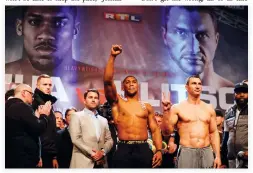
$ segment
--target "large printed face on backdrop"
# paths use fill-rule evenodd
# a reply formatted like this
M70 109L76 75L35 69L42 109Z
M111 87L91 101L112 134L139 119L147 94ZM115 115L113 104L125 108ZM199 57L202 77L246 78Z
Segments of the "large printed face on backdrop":
M72 58L72 40L74 35L77 34L77 25L79 25L75 23L75 15L74 8L70 7L49 7L33 6L27 8L24 13L24 16L22 20L18 19L16 23L16 30L18 35L24 37L24 45L23 56L28 57L31 63L35 69L42 70L50 69L55 67L61 63L65 58Z
M244 79L248 78L248 53L248 29L247 8L240 10L230 10L226 7L211 7L219 19L219 29L220 35L219 44L216 50L215 30L212 19L207 12L188 11L182 7L171 7L163 36L161 36L161 26L164 26L164 6L137 7L133 6L126 7L118 6L99 7L95 6L76 6L78 10L77 21L81 21L80 32L76 40L72 38L75 26L72 20L72 7L29 7L26 11L24 21L18 25L21 29L23 36L17 37L15 25L16 18L20 18L23 6L16 7L6 7L5 14L6 18L5 31L5 56L5 79L6 89L10 88L9 83L26 83L32 86L36 83L36 77L42 74L47 74L53 77L54 88L52 94L58 98L54 108L63 112L67 108L73 106L83 110L83 92L90 88L97 88L101 93L101 103L105 101L103 90L103 71L108 59L111 44L116 43L123 44L123 53L120 61L116 60L114 79L119 95L123 86L122 79L127 75L133 75L138 77L138 87L133 88L126 86L126 92L139 94L141 100L150 102L156 110L160 110L161 93L171 91L171 102L176 103L184 99L186 95L184 87L185 80L189 75L182 70L193 73L197 71L201 72L206 65L206 70L200 76L202 80L204 92L202 96L215 107L224 110L233 103L233 89L222 89L222 87L234 87L225 80L235 83ZM61 48L47 56L53 59L63 58L64 60L59 66L52 69L42 70L37 70L29 64L28 54L42 68L41 62L50 62L33 49L36 44L36 34L40 27L31 26L28 22L28 11L33 11L41 15L44 22L41 28L48 28L44 33L48 33L57 40L56 46ZM192 56L197 44L205 61L196 61L192 64L181 57L189 51L191 45L193 50ZM61 14L69 16L68 23L62 28L49 28L53 23L48 23L48 19ZM200 34L196 37L195 31L202 28L213 35ZM105 12L113 13L116 20L109 20L104 17ZM129 20L120 21L118 14L130 14ZM130 21L135 15L141 18L140 22ZM73 45L72 56L69 52L72 41ZM73 57L72 62L66 61L67 57ZM22 49L25 38L25 50ZM179 30L181 26L186 30ZM71 20L73 25L69 26ZM213 68L208 67L213 64Z
M204 11L195 11L197 10L189 11L182 7L171 7L170 11L167 15L166 25L163 29L163 39L166 46L168 50L170 56L176 63L182 71L189 75L194 75L201 74L204 70L204 68L209 68L210 64L212 66L213 60L217 46L219 35L215 30L214 24L210 15L210 14Z

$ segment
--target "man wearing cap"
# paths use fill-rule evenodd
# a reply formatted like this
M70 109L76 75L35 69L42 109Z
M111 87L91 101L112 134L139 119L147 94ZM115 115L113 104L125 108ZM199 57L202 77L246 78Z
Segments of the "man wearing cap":
M248 166L248 85L245 83L241 82L241 83L236 84L234 90L234 96L235 104L227 110L225 114L224 129L224 136L223 140L222 149L225 153L226 149L228 153L227 155L229 162L229 167L232 168L247 168Z

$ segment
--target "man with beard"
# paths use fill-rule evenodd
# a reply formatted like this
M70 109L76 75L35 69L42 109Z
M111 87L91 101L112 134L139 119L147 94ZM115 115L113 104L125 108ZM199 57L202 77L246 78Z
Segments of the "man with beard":
M25 6L21 7L22 12L22 16L16 20L16 31L17 35L23 38L23 46L21 59L5 64L5 74L19 74L23 75L23 79L22 83L27 83L31 85L33 76L38 76L42 74L47 74L53 77L59 77L64 86L68 89L67 95L70 100L68 104L67 100L64 102L60 100L62 105L59 105L60 108L67 107L74 105L81 104L76 95L76 88L87 88L96 86L103 86L102 80L87 80L90 79L94 79L97 75L95 67L85 64L74 59L73 40L78 36L80 29L80 24L77 20L77 7L73 6ZM92 69L95 71L89 72L83 69Z
M243 83L238 83L235 85L234 92L235 103L232 107L227 110L225 114L224 129L224 135L222 149L225 153L226 150L228 152L229 168L248 167L248 86L247 84L242 82ZM240 161L243 161L242 164L240 164Z
M138 94L139 87L137 79L133 76L127 76L123 81L124 98L120 97L117 93L116 87L113 80L114 72L114 65L116 57L123 51L120 45L112 45L110 56L105 69L104 78L104 86L105 94L106 98L112 109L112 113L114 122L118 131L118 146L117 150L114 155L113 162L115 168L147 168L156 167L161 165L162 157L162 142L161 133L159 128L155 120L153 108L150 104L141 102L139 98ZM147 142L148 136L148 127L152 134L152 138L157 149L155 154L152 153Z
M56 121L54 113L52 108L48 117L49 118L48 125L45 131L44 132L40 137L41 143L41 151L42 167L45 168L58 168L57 156L56 139ZM57 100L56 97L55 97L51 95L52 89L52 81L51 77L45 74L38 76L35 92L34 90L34 99L32 105L32 106L35 112L37 111L39 106L43 105L47 102L49 102L53 105Z
M177 164L178 168L219 168L221 164L220 153L220 141L216 123L216 115L214 110L211 105L204 102L200 100L200 95L202 91L202 84L200 78L197 76L191 76L187 79L185 87L187 91L188 95L187 99L179 103L174 105L170 109L170 101L163 101L164 119L162 127L163 133L166 136L173 135L174 129L177 129L180 139L178 153ZM177 146L171 141L169 143L169 149L172 150ZM214 159L213 151L216 154Z

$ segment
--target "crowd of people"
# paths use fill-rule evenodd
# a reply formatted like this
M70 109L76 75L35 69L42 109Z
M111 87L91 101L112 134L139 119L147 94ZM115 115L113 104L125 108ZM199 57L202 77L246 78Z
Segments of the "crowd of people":
M161 112L155 112L150 104L139 100L139 83L135 76L128 76L122 81L124 96L118 95L113 79L114 73L114 64L122 49L121 45L112 45L110 56L105 69L104 78L104 90L107 101L106 106L101 107L99 102L100 94L97 89L88 89L84 94L84 109L79 111L74 108L68 108L64 114L59 111L54 111L53 105L58 99L52 95L52 80L50 76L45 74L39 76L34 92L28 84L19 84L16 88L6 92L5 101L5 168L34 168L38 167L47 168L248 168L248 81L244 80L234 86L234 98L235 104L224 113L219 110L214 110L211 104L206 103L200 99L202 88L202 82L199 76L188 76L185 86L188 96L186 100L172 105L169 95L163 95Z

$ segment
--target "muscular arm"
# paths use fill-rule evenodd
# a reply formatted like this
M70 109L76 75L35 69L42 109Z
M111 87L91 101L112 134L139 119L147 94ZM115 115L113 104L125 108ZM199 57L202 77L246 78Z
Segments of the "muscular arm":
M110 105L112 105L117 102L118 98L117 99L117 94L116 87L113 81L114 69L114 64L116 56L110 55L109 59L106 66L104 74L104 90L106 98Z
M117 104L118 99L117 94L116 87L113 81L114 69L114 63L117 55L121 53L121 47L116 45L113 45L111 49L111 51L109 59L105 68L104 77L104 90L106 98L110 105L113 106L116 102ZM119 49L116 51L113 49L117 47Z
M178 121L178 113L176 105L173 105L170 110L163 111L163 117L162 132L164 136L169 136L172 132L173 134L173 132Z
M149 113L148 116L148 124L152 135L152 139L157 150L161 150L162 148L162 140L161 131L157 124L154 116L154 112L153 109L150 104L145 104L147 105L148 113Z
M210 105L210 109L211 117L209 130L210 136L211 144L216 156L216 157L220 158L220 140L218 131L216 121L216 114L213 108Z

